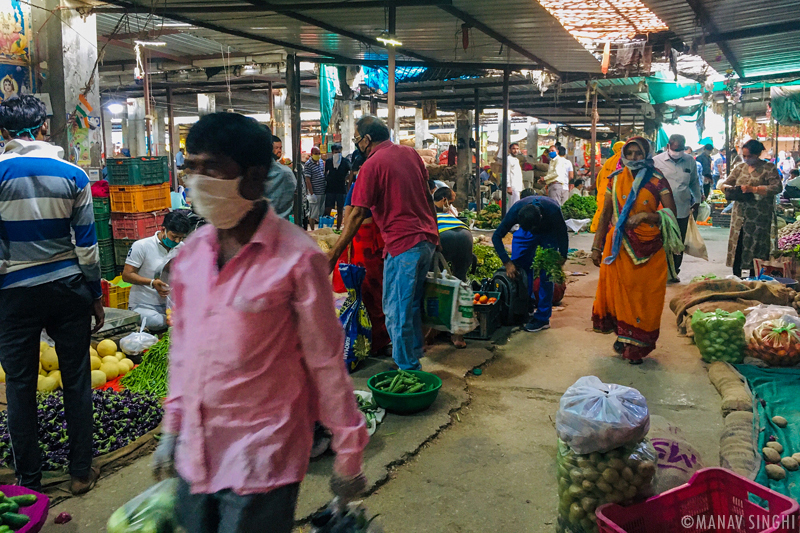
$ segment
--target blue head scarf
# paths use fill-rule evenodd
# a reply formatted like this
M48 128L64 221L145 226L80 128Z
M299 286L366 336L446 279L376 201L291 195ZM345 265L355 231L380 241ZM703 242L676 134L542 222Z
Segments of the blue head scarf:
M609 180L627 168L634 174L634 182L625 204L618 217L613 238L611 254L603 260L605 264L612 264L618 255L621 249L624 229L629 215L636 201L639 192L646 183L652 178L654 170L654 164L649 141L642 137L633 137L626 142L622 149L621 161L624 167L610 175ZM632 144L637 144L645 155L644 160L634 161L629 161L624 156L627 145Z

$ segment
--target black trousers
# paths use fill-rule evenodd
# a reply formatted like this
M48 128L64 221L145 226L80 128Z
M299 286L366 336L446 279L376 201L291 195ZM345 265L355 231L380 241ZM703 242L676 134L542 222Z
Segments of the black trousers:
M467 282L467 275L473 263L473 238L471 232L465 228L458 228L445 231L439 234L442 249L442 253L446 260L452 267L453 271L451 274L463 281Z
M238 495L231 490L225 490L212 494L192 494L188 483L179 477L178 484L176 513L179 525L186 529L187 533L291 533L294 527L294 515L299 488L299 483L286 485L262 494Z
M688 226L689 218L688 216L684 218L677 218L678 225L680 230L682 243L684 242L686 237ZM682 253L674 255L674 265L676 273L680 274L680 268L682 263L683 255L683 251Z
M743 250L742 251L743 243L743 237L744 231L743 227L740 231L733 262L732 269L734 275L740 278L742 277L743 257L742 258Z
M21 485L36 490L41 488L41 456L38 441L38 428L36 395L38 378L40 336L43 328L54 341L63 383L64 406L69 444L69 471L72 476L84 477L89 474L92 457L92 438L93 424L89 351L91 336L91 311L93 299L82 274L32 287L0 289L0 361L6 373L6 385L8 420L16 476Z

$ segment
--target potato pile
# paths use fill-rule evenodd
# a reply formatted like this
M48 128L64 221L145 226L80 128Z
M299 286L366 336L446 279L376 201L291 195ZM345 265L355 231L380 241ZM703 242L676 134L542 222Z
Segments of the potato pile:
M596 523L595 509L606 503L626 504L645 499L653 495L653 481L656 471L657 453L647 439L605 453L577 454L560 439L557 460L557 469L559 500L557 533L593 533L598 531Z
M767 441L762 451L762 455L766 463L765 470L769 478L773 480L781 480L785 479L787 475L787 471L797 471L800 467L800 453L783 456L784 450L783 445L779 443L775 437L770 437L774 440ZM775 415L771 420L773 424L780 428L786 428L789 422L782 416Z

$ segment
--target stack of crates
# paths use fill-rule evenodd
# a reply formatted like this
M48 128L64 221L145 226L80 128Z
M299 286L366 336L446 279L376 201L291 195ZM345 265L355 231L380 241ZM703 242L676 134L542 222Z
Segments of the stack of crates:
M106 280L112 280L115 276L115 263L114 246L110 222L110 197L100 197L98 198L93 198L93 207L95 222L95 226L100 257L101 277Z
M118 273L122 271L131 244L136 240L152 236L162 224L163 220L171 205L169 178L169 159L166 155L156 157L110 158L107 160L108 178L110 188L110 219L113 237L112 255Z

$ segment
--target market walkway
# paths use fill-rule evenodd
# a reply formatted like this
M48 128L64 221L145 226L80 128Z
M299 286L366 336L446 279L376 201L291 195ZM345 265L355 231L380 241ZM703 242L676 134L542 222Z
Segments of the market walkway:
M611 338L591 333L590 315L598 271L587 259L584 265L567 263L567 270L588 271L588 276L575 278L568 288L563 310L556 312L550 330L534 334L516 332L502 347L471 341L468 349L458 351L445 344L435 346L423 361L423 367L444 377L444 388L432 410L406 417L389 416L379 428L367 449L366 474L379 488L365 500L370 513L379 513L387 533L431 533L507 531L552 533L557 499L555 476L556 441L554 423L559 396L579 377L592 373L604 380L638 387L648 398L651 410L681 427L709 465L718 465L718 443L722 420L718 395L709 382L696 349L676 333L672 313L665 307L658 350L642 366L634 367L611 355ZM147 456L106 477L88 495L64 501L51 510L51 517L65 510L73 514L75 520L59 527L48 521L43 533L102 532L109 515L119 506L152 484ZM306 517L330 498L327 486L331 463L328 458L314 463L302 487L297 516ZM727 230L705 229L711 264L689 258L684 263L684 282L701 273L728 274L724 266ZM386 365L386 360L379 360L354 375L356 386L364 389L366 378ZM571 248L591 249L591 234L571 238ZM474 366L483 366L482 376L469 373ZM672 285L668 290L668 298L679 288Z
M460 420L422 451L415 460L397 470L395 477L364 502L371 513L379 513L388 532L440 533L515 532L553 532L557 504L555 416L561 394L578 378L592 373L605 381L636 387L646 396L652 413L661 415L681 428L709 466L719 465L719 438L722 425L719 396L710 383L696 348L677 334L673 315L665 305L658 349L640 366L632 366L613 355L611 337L591 333L590 313L599 271L588 260L585 266L568 263L566 269L587 271L591 273L568 286L563 310L554 314L551 330L533 334L522 332L513 334L479 376L468 377L471 404L459 413ZM724 266L728 232L722 229L703 229L712 263L689 258L684 260L684 283L696 275L711 272L721 275L730 273ZM591 249L591 235L571 238L571 248ZM681 287L669 286L667 300Z

